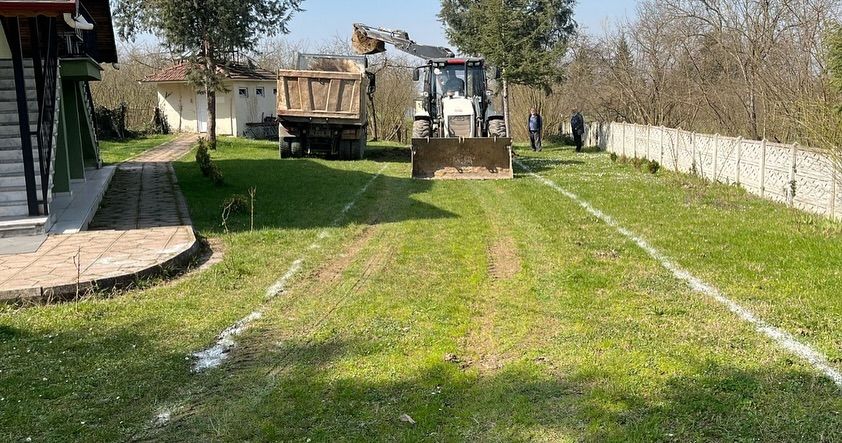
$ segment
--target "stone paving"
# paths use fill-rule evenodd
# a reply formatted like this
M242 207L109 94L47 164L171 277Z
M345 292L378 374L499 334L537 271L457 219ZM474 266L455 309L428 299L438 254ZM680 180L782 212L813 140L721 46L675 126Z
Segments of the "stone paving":
M67 235L52 235L34 252L0 256L0 302L41 302L53 299L67 299L92 289L126 285L140 277L148 276L166 269L183 266L199 252L199 244L190 225L189 213L170 163L189 152L196 136L185 136L164 144L120 165L98 211L90 225L91 230Z

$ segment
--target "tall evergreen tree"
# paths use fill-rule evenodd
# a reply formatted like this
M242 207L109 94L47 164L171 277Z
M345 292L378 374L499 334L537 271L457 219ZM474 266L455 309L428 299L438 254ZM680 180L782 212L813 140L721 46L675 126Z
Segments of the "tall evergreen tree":
M575 0L443 0L439 16L444 25L448 38L461 52L471 55L484 57L488 62L503 69L504 110L508 125L508 82L542 88L549 90L551 85L562 78L561 60L567 49L569 40L576 28L572 10Z
M223 91L222 82L224 66L234 52L254 50L261 37L289 33L287 26L293 13L301 10L300 5L303 0L115 0L115 17L120 38L131 40L139 34L147 32L157 36L171 51L186 55L189 64L188 81L197 87L205 90L208 100L208 137L212 147L216 145L216 100L215 93Z

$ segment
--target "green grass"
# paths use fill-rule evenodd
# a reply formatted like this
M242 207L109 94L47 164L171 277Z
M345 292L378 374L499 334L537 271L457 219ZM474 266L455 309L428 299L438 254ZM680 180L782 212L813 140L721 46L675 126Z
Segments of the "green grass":
M171 134L168 135L154 134L141 136L137 138L122 141L114 140L103 140L99 142L101 158L104 164L114 164L119 163L138 155L150 149L158 146L175 138L175 135Z
M187 158L175 166L198 230L226 245L223 263L177 281L111 298L98 297L74 304L3 310L0 319L0 439L66 440L321 441L345 440L482 441L832 441L842 426L842 396L837 386L738 320L721 306L691 291L631 242L563 196L520 172L509 182L435 182L410 180L407 148L374 147L361 163L315 159L277 160L276 144L223 139L213 157L225 176L225 186L214 187ZM748 196L739 189L664 172L653 175L611 162L605 153L578 154L550 145L541 154L523 153L520 158L538 172L588 200L732 298L827 354L840 369L840 275L836 269L842 254L839 226ZM260 305L264 311L222 368L191 375L188 354L212 344L217 333ZM255 232L249 232L247 215L232 216L225 234L219 217L224 199L256 187ZM264 290L303 255L304 266L279 297L266 302ZM336 224L339 210L385 165L384 173ZM153 416L168 409L175 419L165 427L152 426ZM414 418L415 426L400 420L402 413Z

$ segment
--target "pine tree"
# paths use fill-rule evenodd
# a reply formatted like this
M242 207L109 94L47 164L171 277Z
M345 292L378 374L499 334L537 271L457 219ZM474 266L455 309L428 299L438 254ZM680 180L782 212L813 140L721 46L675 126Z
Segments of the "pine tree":
M147 32L157 36L170 51L185 55L189 64L187 80L193 85L206 91L208 101L208 139L213 148L216 144L216 92L222 92L223 68L234 52L254 50L260 37L289 33L287 26L294 12L300 11L301 0L115 0L115 17L120 38L131 40L139 34Z
M502 68L503 82L504 110L508 125L508 82L542 88L548 92L552 85L563 78L561 60L567 49L569 40L576 30L572 7L576 0L442 0L442 7L439 16L445 27L449 41L465 54L483 57L491 64Z

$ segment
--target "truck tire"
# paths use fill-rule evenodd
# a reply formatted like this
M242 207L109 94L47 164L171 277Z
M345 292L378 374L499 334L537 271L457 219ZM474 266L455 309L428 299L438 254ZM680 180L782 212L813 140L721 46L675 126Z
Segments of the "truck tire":
M292 157L302 157L303 155L303 148L301 142L291 142L290 145L290 153Z
M351 147L351 160L362 160L364 157L364 153L366 144L366 140L364 138L359 140L352 142Z
M488 133L489 137L496 137L503 138L507 137L507 129L505 125L505 120L497 118L488 121Z
M413 138L425 138L432 137L432 125L429 119L418 119L413 122Z
M352 159L352 150L353 142L351 141L341 140L339 143L339 160L348 160Z

